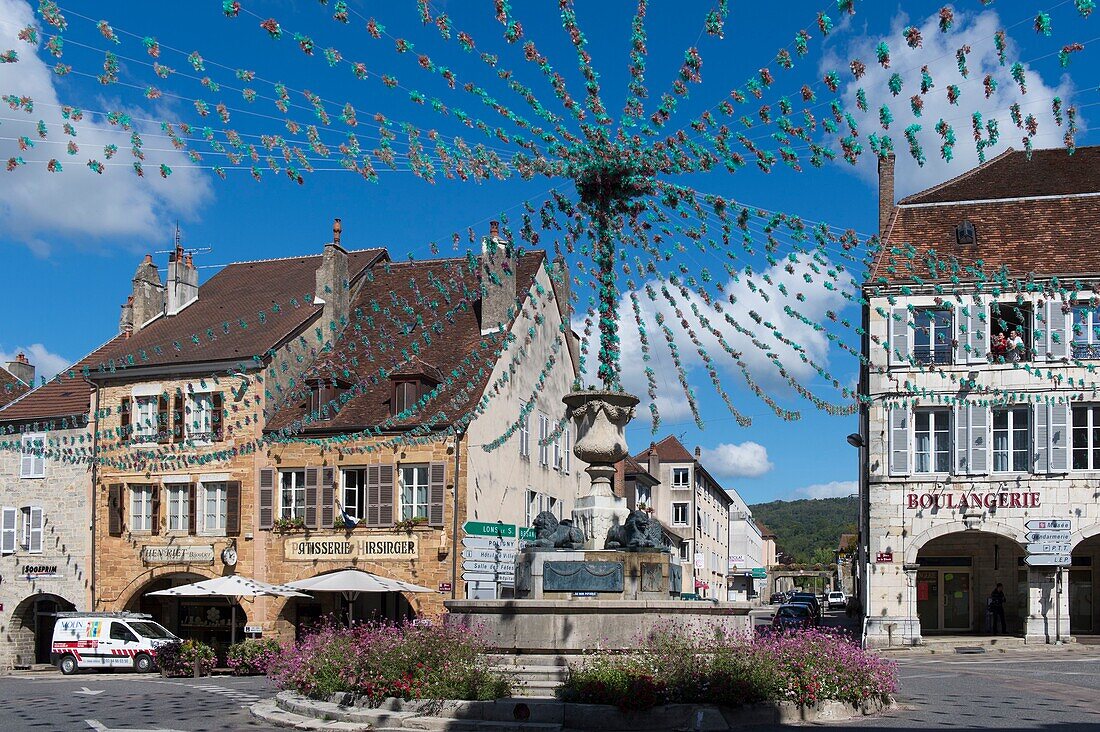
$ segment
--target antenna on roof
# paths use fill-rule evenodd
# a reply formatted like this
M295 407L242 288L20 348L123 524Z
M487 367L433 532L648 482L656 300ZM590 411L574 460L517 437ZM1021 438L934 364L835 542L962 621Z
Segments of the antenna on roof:
M173 241L173 249L169 250L157 250L153 253L166 254L174 254L178 251L181 251L185 254L210 253L214 251L213 246L186 248L182 247L182 232L177 219L175 227Z

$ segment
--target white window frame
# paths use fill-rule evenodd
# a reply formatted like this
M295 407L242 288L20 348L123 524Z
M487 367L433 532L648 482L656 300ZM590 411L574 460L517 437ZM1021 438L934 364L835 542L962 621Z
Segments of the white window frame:
M912 415L913 422L911 451L912 457L912 473L922 475L945 475L951 473L951 467L953 450L952 419L951 408L937 408L928 409L918 408L913 410ZM921 471L919 466L917 446L919 437L918 420L921 415L929 415L929 469ZM947 470L935 470L937 452L935 444L936 433L941 431L938 424L941 419L946 420L947 444L946 450Z
M528 460L530 459L530 413L526 412L522 416L519 426L519 453L521 458ZM526 408L526 405L521 405L521 411Z
M227 481L215 480L200 482L201 512L198 504L195 509L201 516L202 520L198 522L199 516L196 516L196 525L204 536L224 536L226 532L226 526L228 487ZM211 526L208 520L208 502L212 492L216 500L214 526Z
M1100 336L1097 336L1096 330L1100 328L1100 307L1094 308L1087 303L1078 302L1072 304L1071 308L1069 328L1069 346L1074 359L1083 360L1093 358L1093 349L1100 348ZM1085 355L1073 354L1073 346L1081 345L1089 348L1089 353ZM1080 310L1088 310L1086 322L1080 324L1078 318ZM1080 339L1075 331L1080 326L1082 333Z
M367 501L366 488L366 468L346 468L341 471L340 486L340 499L342 510L352 517L360 521L365 520L365 506ZM356 486L349 488L347 484L348 477L353 474L356 478ZM349 504L348 499L349 491L353 496L353 501Z
M671 522L673 526L690 526L690 522L689 518L690 514L690 502L684 501L682 502L672 502ZM683 519L679 521L677 519L677 506L683 506Z
M148 533L152 531L152 484L133 484L128 486L130 491L130 530L134 533Z
M132 399L131 432L132 441L139 444L156 442L158 434L159 404L160 396L151 395L147 396L137 396ZM148 415L143 416L142 411L143 407L151 407Z
M45 449L46 437L45 433L25 433L21 439L20 472L20 479L45 479L45 457L42 453ZM39 454L35 455L35 450L39 450Z
M18 508L14 507L4 506L0 511L0 555L14 554L17 550L18 525L18 521L20 513Z
M912 342L910 349L910 356L919 364L926 364L949 365L955 363L955 356L952 344L955 338L956 325L955 320L956 315L953 309L938 307L917 307L913 314ZM918 343L918 334L923 334L923 327L917 323L919 317L926 314L931 315L928 328L928 346L929 352L927 361L917 357ZM946 348L947 357L945 361L936 360L937 340L937 335L942 335L946 331L946 344L939 344L940 348ZM936 327L936 314L944 314L948 317L946 324L941 324L939 328Z
M564 474L569 474L571 470L572 438L571 428L568 424L563 429L560 438L562 445L562 453L561 472Z
M538 414L539 434L539 464L544 467L549 467L550 453L550 448L546 441L549 435L549 417L541 412Z
M1033 440L1032 423L1032 410L1024 405L1014 407L996 408L991 411L990 426L993 438L990 443L991 472L1002 473L1028 473L1032 464L1032 444ZM997 470L998 455L1004 452L997 449L997 434L1003 431L996 428L997 416L1001 413L1007 413L1007 468L1003 470ZM1019 470L1014 467L1015 459L1014 453L1019 452L1019 447L1016 443L1016 416L1022 412L1026 421L1026 433L1023 438L1024 442L1023 449L1025 453L1024 468Z
M671 485L672 489L683 490L691 487L691 469L684 467L673 467L671 470ZM681 482L677 482L677 475L679 474L685 475L685 480Z
M305 469L287 469L279 472L279 507L278 518L286 520L305 517ZM286 477L290 477L289 486L285 485ZM288 505L287 498L288 488L290 500Z
M170 532L178 532L185 533L189 532L190 516L190 487L189 483L167 482L162 485L165 493L166 513L166 530Z
M1093 432L1095 428L1100 427L1100 404L1082 404L1070 406L1069 425L1069 466L1071 471L1080 472L1095 471L1100 470L1100 464L1093 460L1094 451L1100 448L1093 439ZM1088 466L1083 468L1075 468L1073 457L1076 433L1079 428L1075 426L1073 416L1078 410L1086 410L1087 416L1085 429L1088 444L1087 446Z
M652 487L643 485L639 482L635 481L635 505L638 506L643 503L645 504L647 508L653 508L652 497Z
M554 440L552 445L553 455L552 468L557 471L562 471L563 464L562 447L562 438L564 433L562 430Z
M541 511L541 500L542 496L537 492L527 488L525 495L525 506L526 526L531 527L535 518Z
M428 518L430 507L429 465L425 463L399 465L399 483L398 490L401 520L408 520L419 517ZM411 501L406 498L406 491L409 473L413 476L411 489L412 493ZM423 502L419 501L416 492L419 487L423 489ZM417 477L422 474L422 481Z
M43 554L44 522L44 514L41 506L25 506L20 510L22 521L22 535L20 543L23 550L31 554ZM37 542L34 540L37 533ZM34 519L37 514L37 521Z
M692 560L691 542L685 540L680 544L679 551L680 564L690 564Z
M187 395L187 405L186 416L184 420L185 425L184 436L199 444L207 444L212 441L213 427L213 392L195 392Z

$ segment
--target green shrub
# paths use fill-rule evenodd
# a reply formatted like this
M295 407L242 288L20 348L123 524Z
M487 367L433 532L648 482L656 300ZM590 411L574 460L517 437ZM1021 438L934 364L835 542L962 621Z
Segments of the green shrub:
M197 663L200 676L207 676L211 674L215 665L216 655L213 648L199 641L191 640L173 642L161 646L157 649L156 660L163 676L176 677L194 676Z
M239 676L250 675L266 674L271 660L280 652L281 648L278 642L273 639L258 639L249 639L230 646L226 651L227 664L234 674Z

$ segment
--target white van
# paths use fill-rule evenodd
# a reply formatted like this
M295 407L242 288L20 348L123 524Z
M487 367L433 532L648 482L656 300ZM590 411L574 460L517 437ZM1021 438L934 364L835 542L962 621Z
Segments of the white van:
M179 639L162 626L152 620L151 615L138 613L112 613L62 612L57 614L51 649L51 661L66 675L74 674L80 669L131 668L141 673L154 670L157 647Z

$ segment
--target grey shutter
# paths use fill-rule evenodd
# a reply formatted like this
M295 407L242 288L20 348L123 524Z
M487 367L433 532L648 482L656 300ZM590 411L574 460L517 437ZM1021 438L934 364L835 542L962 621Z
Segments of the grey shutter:
M365 501L366 505L362 514L365 520L367 526L380 526L379 513L379 477L380 465L369 465L366 470L366 490Z
M241 485L239 481L226 482L226 536L238 536L240 533L240 501Z
M187 504L188 508L187 519L187 530L189 535L193 536L197 534L198 492L196 483L190 483L187 488Z
M386 526L394 525L395 519L395 466L391 464L381 464L379 468L378 492L379 498L379 525Z
M1069 314L1063 311L1061 301L1051 300L1047 302L1047 359L1058 360L1066 358L1068 351L1069 330L1070 318Z
M273 501L274 497L275 469L265 468L259 471L258 501L259 509L259 530L268 530L273 529L274 517Z
M121 536L122 532L122 526L123 508L122 504L123 484L111 484L108 488L108 533L112 536Z
M1069 404L1050 404L1047 409L1049 424L1050 446L1048 472L1055 473L1067 472L1069 467L1069 419L1070 411Z
M1034 406L1033 412L1034 432L1035 437L1034 452L1035 472L1042 473L1050 472L1049 451L1050 446L1049 437L1048 406L1044 403L1039 403Z
M989 472L988 442L989 418L989 410L983 405L972 404L968 406L967 413L969 428L969 474L981 475Z
M432 526L442 527L444 523L445 485L446 464L442 462L432 462L429 468L429 500L428 523Z
M910 353L910 332L909 323L910 315L908 309L904 307L896 307L891 309L891 315L888 322L888 334L890 351L888 360L891 365L908 365Z
M911 472L910 461L910 410L906 407L896 407L887 411L888 429L890 453L889 460L889 475L907 475Z
M331 467L322 468L320 493L319 519L321 528L333 528L335 517L335 485L336 469Z
M318 529L318 497L319 491L320 469L315 467L307 467L305 470L305 498L304 523L307 529Z
M13 507L3 507L2 512L2 525L0 525L0 554L11 554L15 552L17 541L17 533L18 509Z
M160 529L160 485L154 483L150 488L150 533L154 535L158 534Z
M969 404L962 403L953 407L954 428L956 432L953 441L953 448L955 456L953 473L966 475L971 472L970 449L971 444L970 437L968 411Z
M971 302L967 307L968 314L965 321L967 330L966 337L966 342L969 346L969 353L967 358L970 363L982 363L987 360L988 348L988 319L983 320L981 317L984 311L984 306L978 302L975 295L975 302Z
M42 507L32 505L29 509L29 527L28 552L34 554L43 552L43 531L44 519Z
M965 308L961 305L956 305L953 311L952 324L952 338L955 343L954 364L966 364L969 360L969 353L967 347L969 343L969 316L970 308Z

